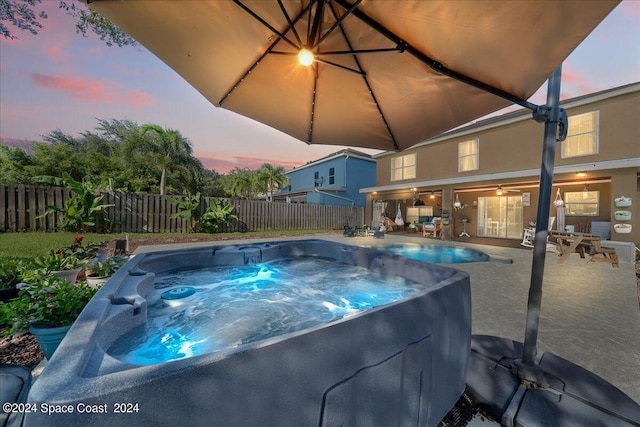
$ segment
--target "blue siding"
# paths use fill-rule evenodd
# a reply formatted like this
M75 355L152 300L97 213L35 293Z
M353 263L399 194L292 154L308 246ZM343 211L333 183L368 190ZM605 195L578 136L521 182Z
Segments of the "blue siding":
M323 191L353 200L356 206L366 206L366 195L359 193L360 188L375 186L376 182L376 163L372 160L368 161L362 159L345 156L340 156L315 163L287 172L290 183L289 191L294 192L307 191L307 203L331 205L352 205L349 201L312 191L316 186ZM315 174L324 182L315 185ZM347 190L335 193L331 192L331 188ZM333 167L333 183L330 182L330 172Z

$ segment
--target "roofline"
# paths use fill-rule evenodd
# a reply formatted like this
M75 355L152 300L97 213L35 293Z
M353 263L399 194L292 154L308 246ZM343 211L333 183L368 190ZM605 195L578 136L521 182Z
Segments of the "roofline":
M326 192L335 192L346 193L347 189L346 187L315 187L310 188L297 190L286 191L274 193L273 196L286 196L305 195L309 193L313 193L316 189Z
M415 187L428 187L474 183L480 181L486 181L506 179L539 177L540 173L540 168L530 169L460 177L448 178L428 181L410 182L377 187L360 188L360 193L373 193L371 192L406 190ZM577 164L558 166L555 167L554 174L595 171L612 169L633 168L633 167L640 168L640 157L623 159Z
M309 162L304 165L300 166L285 172L285 174L296 171L318 164L341 157L349 157L372 162L376 162L373 156L354 150L349 149L345 149L328 155L319 159L315 160Z
M531 111L523 108L495 117L491 117L477 122L473 122L463 127L449 131L445 133L414 145L404 151L464 136L526 120L531 119ZM628 94L640 91L640 82L636 82L625 85L565 100L560 102L560 106L566 109L579 107L611 98ZM376 159L386 155L399 153L394 151L386 151L372 156Z

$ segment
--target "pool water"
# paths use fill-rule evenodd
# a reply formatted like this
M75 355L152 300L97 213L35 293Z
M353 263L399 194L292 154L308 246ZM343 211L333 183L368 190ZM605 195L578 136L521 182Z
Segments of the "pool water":
M485 262L490 260L489 255L477 250L467 248L459 247L436 245L402 244L397 244L377 248L379 249L391 252L395 254L403 256L421 261L442 264L470 263L471 262Z
M146 323L135 328L117 340L108 350L111 355L123 361L140 365L154 364L223 350L312 327L344 318L359 312L399 300L424 290L425 286L400 277L376 274L365 268L342 264L315 258L289 259L248 266L218 267L176 271L155 275L155 290L147 296L148 306ZM183 304L176 304L176 300L166 301L161 296L171 290L181 293L186 287L195 288L195 292L188 296Z

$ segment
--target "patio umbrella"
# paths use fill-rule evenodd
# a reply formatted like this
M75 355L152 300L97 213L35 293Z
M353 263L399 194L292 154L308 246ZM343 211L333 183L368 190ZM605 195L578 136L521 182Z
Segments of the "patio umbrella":
M201 0L195 1L85 0L94 9L122 28L184 78L214 105L228 109L273 127L307 143L346 145L388 150L401 150L465 123L514 103L530 108L536 106L526 101L573 50L617 4L619 0L604 0L591 2L515 1L477 1L285 0Z
M523 357L523 376L535 380L534 360L538 325L557 132L566 133L566 116L558 106L561 63L620 1L602 0L587 2L557 1L286 0L205 0L193 1L87 0L92 8L114 22L181 75L215 105L262 122L307 143L347 145L387 150L402 150L489 113L515 103L533 111L535 120L545 123L536 234ZM526 100L550 77L546 106L538 106Z

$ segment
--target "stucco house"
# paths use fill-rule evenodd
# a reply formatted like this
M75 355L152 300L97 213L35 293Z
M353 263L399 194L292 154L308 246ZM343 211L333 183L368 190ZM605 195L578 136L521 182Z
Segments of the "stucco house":
M286 172L290 185L286 188L274 195L274 201L285 201L293 203L303 203L325 205L358 206L364 207L366 202L366 195L360 192L361 188L373 186L376 181L376 161L371 155L352 149L345 149L308 163L302 166Z
M359 190L367 197L366 219L378 216L380 203L386 203L385 210L394 213L398 202L406 219L411 221L416 214L415 205L419 205L421 215L444 216L447 220L442 235L447 240L462 239L463 226L474 241L498 244L522 240L523 229L536 220L536 213L544 126L534 121L529 110L519 110L480 121L446 133L401 152L386 152L375 156L377 163L376 185ZM606 239L640 244L640 82L562 101L560 106L566 110L569 121L568 138L556 146L555 167L551 216L558 217L552 229L590 231ZM557 206L564 206L564 224Z

